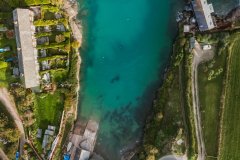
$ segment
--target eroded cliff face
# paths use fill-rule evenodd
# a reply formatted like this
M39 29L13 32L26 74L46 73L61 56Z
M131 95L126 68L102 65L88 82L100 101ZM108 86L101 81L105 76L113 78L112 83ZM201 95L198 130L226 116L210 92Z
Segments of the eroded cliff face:
M82 43L82 30L80 22L76 19L76 18L78 14L78 6L77 1L64 0L64 1L63 5L64 4L63 8L66 12L68 14L69 18L70 25L73 33L74 38L81 43L80 44Z
M240 20L240 6L237 7L233 9L226 15L225 19L228 21L235 22Z

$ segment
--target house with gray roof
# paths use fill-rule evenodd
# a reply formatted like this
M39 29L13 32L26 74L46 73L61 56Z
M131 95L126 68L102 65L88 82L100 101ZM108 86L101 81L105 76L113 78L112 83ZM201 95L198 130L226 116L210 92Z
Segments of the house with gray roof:
M34 91L38 91L39 89L40 83L39 78L40 80L39 73L39 65L37 59L37 55L38 53L36 47L36 40L34 36L35 28L33 24L34 14L33 12L28 9L22 9L18 8L13 11L13 13L14 25L15 29L18 59L19 68L20 76L23 82L25 88L30 88Z
M195 15L198 25L200 31L205 31L210 30L214 28L215 28L215 26L213 20L212 15L211 15L214 11L212 4L208 4L207 0L192 0L192 5Z

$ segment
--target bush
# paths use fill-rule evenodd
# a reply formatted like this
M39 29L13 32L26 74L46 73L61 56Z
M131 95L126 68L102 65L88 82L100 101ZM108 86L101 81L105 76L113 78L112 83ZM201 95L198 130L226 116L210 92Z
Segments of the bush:
M64 32L62 33L66 38L70 38L71 36L71 32Z
M76 49L80 48L81 45L80 42L75 40L76 41L71 42L73 43L71 44L74 49Z
M63 58L67 58L67 56L63 55L54 55L56 56L47 57L43 57L38 59L39 62L45 61L58 59Z
M40 49L47 49L51 48L54 49L63 48L69 43L67 42L64 42L60 43L52 43L48 45L39 45L35 48Z
M41 19L34 21L34 25L37 26L47 26L56 25L60 23L65 24L63 25L67 24L68 24L68 23L67 19L63 18L59 19L51 20L45 20Z
M52 34L51 32L42 32L40 33L36 33L35 36L37 38L49 36L53 35Z
M60 43L65 41L65 36L61 34L57 35L56 34L55 41L58 43Z
M25 2L27 6L38 5L50 4L52 2L49 0L25 0Z
M60 8L56 6L47 5L43 5L42 7L41 5L41 9L45 11L48 11L54 13L59 12Z
M8 67L8 63L1 61L0 62L0 69L7 68Z

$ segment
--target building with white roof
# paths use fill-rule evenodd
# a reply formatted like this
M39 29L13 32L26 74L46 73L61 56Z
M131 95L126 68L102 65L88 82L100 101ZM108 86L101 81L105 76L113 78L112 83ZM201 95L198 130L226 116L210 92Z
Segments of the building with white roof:
M15 27L16 41L18 54L19 72L25 88L30 88L35 91L39 90L40 83L39 78L40 80L39 73L39 67L37 57L36 40L34 37L35 28L33 24L33 16L34 16L33 12L28 9L22 9L18 8L13 11L14 27Z
M81 151L80 155L79 160L89 160L90 156L90 152L85 150L81 150Z
M198 25L200 31L205 31L210 30L214 28L215 28L214 21L213 23L212 15L211 15L214 11L212 4L208 4L207 0L193 0L192 3L193 8L196 18Z

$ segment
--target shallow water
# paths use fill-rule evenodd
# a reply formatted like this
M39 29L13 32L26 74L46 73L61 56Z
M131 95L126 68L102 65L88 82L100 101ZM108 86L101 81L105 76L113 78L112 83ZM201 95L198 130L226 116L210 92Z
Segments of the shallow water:
M138 140L142 132L142 127L146 116L150 108L155 93L160 84L161 77L168 60L171 53L172 43L176 34L175 13L177 9L181 10L183 2L179 0L82 0L78 0L80 4L80 13L79 17L83 21L84 35L83 45L81 50L81 54L83 61L81 69L81 86L79 108L79 118L92 118L100 121L100 127L96 150L100 154L106 159L115 160L120 159L121 150L123 150Z
M80 3L80 18L83 19L84 33L84 40L81 52L83 60L81 71L80 107L79 111L81 118L92 118L100 121L100 131L96 148L98 152L106 158L112 160L119 159L120 155L120 150L133 143L139 138L145 117L150 108L154 94L159 85L161 74L166 66L171 50L172 42L176 32L175 13L173 13L179 4L179 0L116 0L89 0Z

